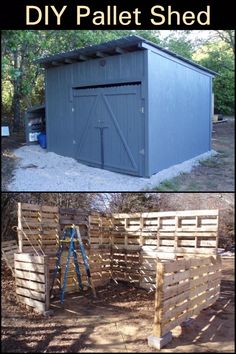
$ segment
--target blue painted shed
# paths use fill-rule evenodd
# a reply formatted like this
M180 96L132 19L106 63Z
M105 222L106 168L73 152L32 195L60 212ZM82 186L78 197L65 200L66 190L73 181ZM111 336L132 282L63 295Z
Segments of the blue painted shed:
M167 50L139 36L130 36L101 44L86 47L69 52L43 58L37 61L46 68L46 113L47 149L61 155L72 157L85 164L131 175L147 177L164 169L211 150L212 77L216 76L214 72Z

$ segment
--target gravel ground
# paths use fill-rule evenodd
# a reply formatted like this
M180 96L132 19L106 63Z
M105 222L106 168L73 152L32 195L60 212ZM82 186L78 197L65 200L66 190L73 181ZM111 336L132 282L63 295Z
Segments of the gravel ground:
M14 152L18 160L13 179L8 188L9 191L109 191L132 191L147 190L152 188L164 180L178 175L183 172L190 172L193 167L197 165L200 160L206 159L217 153L213 151L205 153L183 163L173 166L158 173L149 178L142 178L125 175L87 166L77 162L76 159L60 156L52 152L48 152L36 145L24 146L18 149Z

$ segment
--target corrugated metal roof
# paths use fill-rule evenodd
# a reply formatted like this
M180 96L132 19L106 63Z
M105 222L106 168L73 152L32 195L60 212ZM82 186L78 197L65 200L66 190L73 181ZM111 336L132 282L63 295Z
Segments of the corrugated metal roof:
M134 35L124 37L96 45L92 45L74 50L73 51L65 52L50 56L42 58L36 61L38 63L44 66L50 65L53 62L57 62L58 65L62 65L65 64L65 60L72 60L78 58L79 60L79 56L87 56L89 60L95 57L97 58L96 53L101 52L99 53L118 55L117 48L124 49L128 51L145 50L141 46L142 43L148 44L148 45L181 60L202 70L209 73L214 76L218 74L217 73L194 62L168 50L140 36Z

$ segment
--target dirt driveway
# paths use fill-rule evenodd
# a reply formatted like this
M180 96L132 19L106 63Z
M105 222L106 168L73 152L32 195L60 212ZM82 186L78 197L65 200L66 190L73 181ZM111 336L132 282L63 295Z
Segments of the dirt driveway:
M155 190L158 191L234 191L234 156L235 134L234 135L235 124L234 119L228 119L227 122L214 124L213 125L212 144L212 148L219 153L219 154L207 160L200 162L199 166L193 168L192 173L187 173L161 183Z
M14 352L18 353L37 352L74 353L81 352L156 352L147 346L147 338L152 332L154 294L123 284L117 285L113 284L100 289L96 301L88 294L82 297L78 294L67 295L63 310L58 300L54 301L52 305L54 312L53 316L46 318L33 312L22 305L17 305L15 296L13 279L9 273L5 271L2 278L2 339L1 343L3 352ZM221 353L234 352L234 261L226 258L223 262L223 274L220 297L214 305L204 311L187 327L177 326L173 332L174 340L159 352L216 352Z

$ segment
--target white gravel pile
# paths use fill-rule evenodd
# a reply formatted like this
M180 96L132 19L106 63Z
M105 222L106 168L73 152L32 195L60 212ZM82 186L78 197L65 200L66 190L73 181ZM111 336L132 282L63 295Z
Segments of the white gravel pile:
M91 167L81 164L72 158L60 156L52 152L48 152L36 144L31 146L25 146L15 150L15 154L19 159L17 166L14 172L14 177L8 188L9 191L108 191L134 191L147 190L157 186L164 180L172 178L184 172L190 172L192 168L198 164L200 160L206 159L216 154L213 150L177 165L168 168L148 178L143 178L130 176Z

